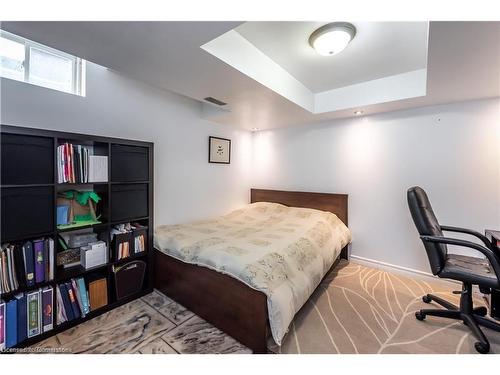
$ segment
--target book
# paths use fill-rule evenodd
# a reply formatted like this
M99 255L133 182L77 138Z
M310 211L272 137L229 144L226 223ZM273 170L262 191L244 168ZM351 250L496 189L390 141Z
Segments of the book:
M27 293L27 303L28 329L27 334L28 338L33 337L41 333L41 321L40 316L41 318L40 309L41 304L40 297L40 290Z
M49 268L48 266L49 277L49 281L54 280L55 259L55 252L54 241L51 237L48 240L48 245L49 249L48 256Z
M76 295L71 282L67 282L65 285L68 293L70 304L71 302L71 307L75 319L79 318L81 316L77 300Z
M45 278L44 252L44 239L33 241L35 269L35 282L40 283L44 282Z
M24 264L23 253L22 247L19 245L15 245L14 252L14 259L16 268L16 272L18 283L20 288L23 288L27 286L26 277L26 273Z
M58 286L60 291L62 302L66 316L68 322L75 318L69 297L68 291L66 285L63 283Z
M17 338L18 342L24 341L27 337L27 323L28 319L27 310L27 302L26 295L21 293L22 294L18 294L14 297L17 301Z
M80 294L80 290L78 286L77 281L76 279L71 279L71 283L72 289L74 293L78 306L81 317L85 317L86 313L84 312L84 308L82 298Z
M90 308L92 312L102 307L107 305L108 301L107 290L107 280L104 278L96 280L89 283L89 292Z
M67 316L65 310L64 305L59 287L56 287L56 295L57 315L57 324L59 325L67 321Z
M49 281L49 248L48 239L45 239L44 242L43 264L44 266L44 281L47 282Z
M17 321L18 317L17 308L17 299L13 299L6 303L6 348L11 348L18 344Z
M0 248L0 294L11 293L18 289L20 285L24 285L24 271L21 270L23 266L19 254L19 249L17 245L5 244Z
M90 308L87 289L86 288L85 282L83 278L77 278L77 283L79 291L80 298L82 303L82 313L86 315L90 312Z
M42 316L42 328L44 333L53 329L53 287L48 287L41 290L42 295L42 310L41 308Z
M4 302L0 301L0 351L5 349L6 345L6 324L5 326L6 320L6 305Z
M22 248L23 254L23 258L26 274L26 283L28 287L32 287L35 283L34 259L34 255L32 242L28 241L23 244Z

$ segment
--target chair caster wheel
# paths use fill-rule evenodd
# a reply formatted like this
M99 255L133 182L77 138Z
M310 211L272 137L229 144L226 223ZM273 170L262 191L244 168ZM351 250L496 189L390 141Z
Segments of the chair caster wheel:
M420 321L423 321L425 318L427 316L420 311L416 311L415 314L416 319Z
M422 297L422 301L425 303L430 303L432 300L429 295L425 295Z
M490 349L490 345L489 344L485 344L480 342L476 342L474 345L477 352L484 354L488 353Z
M482 306L475 309L474 309L473 313L480 316L484 316L483 317L487 315L487 308L484 306Z

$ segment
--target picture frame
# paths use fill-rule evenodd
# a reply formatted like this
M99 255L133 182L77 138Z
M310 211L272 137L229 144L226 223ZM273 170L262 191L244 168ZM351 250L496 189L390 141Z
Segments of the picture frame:
M230 164L231 154L231 140L229 139L211 136L209 136L209 163L222 164Z

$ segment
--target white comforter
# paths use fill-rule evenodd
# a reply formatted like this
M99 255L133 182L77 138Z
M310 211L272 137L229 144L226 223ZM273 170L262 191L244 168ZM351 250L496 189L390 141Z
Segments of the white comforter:
M188 263L204 266L234 277L249 286L266 294L268 301L268 311L271 330L274 340L279 346L294 316L307 300L330 268L343 247L351 241L350 230L332 213L311 209L287 207L279 204L260 202L249 205L218 218L181 225L158 226L154 236L156 248L171 256Z

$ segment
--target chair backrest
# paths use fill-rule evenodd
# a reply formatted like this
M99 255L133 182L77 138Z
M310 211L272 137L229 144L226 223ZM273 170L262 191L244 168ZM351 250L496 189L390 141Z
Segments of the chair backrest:
M443 236L442 230L436 217L426 193L422 188L417 186L408 189L407 194L408 205L415 225L420 235ZM433 274L435 275L439 274L444 266L447 256L447 246L444 244L440 244L427 241L423 241Z

